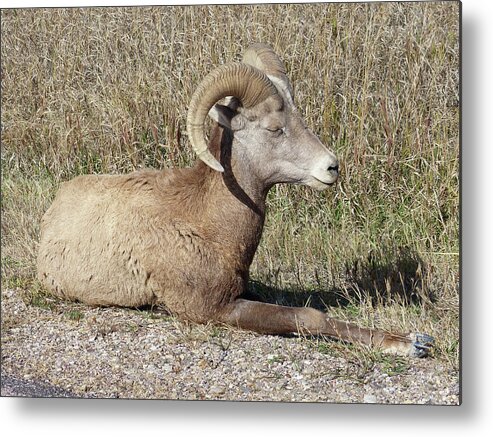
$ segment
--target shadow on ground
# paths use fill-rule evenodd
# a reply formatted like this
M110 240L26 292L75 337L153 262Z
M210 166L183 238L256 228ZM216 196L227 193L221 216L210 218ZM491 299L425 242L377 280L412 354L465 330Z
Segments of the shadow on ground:
M358 258L346 263L344 283L344 288L319 289L315 288L306 289L295 286L281 288L252 279L249 284L249 290L243 297L248 299L264 301L270 303L289 306L308 306L322 310L334 306L346 306L351 303L356 304L370 299L373 305L380 304L386 305L397 302L406 305L416 305L425 301L434 302L433 294L426 280L428 276L428 268L419 255L413 250L406 248L401 248L391 252L389 257L389 251L370 252L366 258Z

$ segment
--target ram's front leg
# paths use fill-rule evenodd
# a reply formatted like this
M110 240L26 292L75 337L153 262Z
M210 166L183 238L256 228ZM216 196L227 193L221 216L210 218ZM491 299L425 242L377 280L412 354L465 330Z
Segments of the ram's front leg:
M329 318L322 312L312 308L300 307L288 307L241 299L238 299L224 308L217 320L239 328L267 334L275 334L304 333L314 335L325 335L348 342L361 344L380 349L385 352L422 357L427 355L433 343L433 338L424 334L390 334L380 330L362 328L356 325Z
M326 335L353 343L357 343L369 346L383 351L389 353L393 353L401 355L417 357L424 357L428 355L433 345L434 341L433 337L426 334L416 333L403 334L389 333L381 330L365 328L360 327L357 325L329 318L326 321Z

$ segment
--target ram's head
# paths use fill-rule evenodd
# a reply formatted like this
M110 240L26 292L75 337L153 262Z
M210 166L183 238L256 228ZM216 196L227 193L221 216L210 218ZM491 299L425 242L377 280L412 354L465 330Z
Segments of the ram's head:
M187 120L187 126L192 145L199 158L216 171L224 171L223 167L208 149L204 136L204 122L208 114L222 126L233 133L235 153L249 170L268 187L278 183L300 183L321 190L335 182L338 176L338 162L336 157L305 125L295 106L291 87L283 65L276 53L268 46L261 44L255 44L246 51L242 62L223 65L206 76L192 97ZM226 104L216 103L228 96Z

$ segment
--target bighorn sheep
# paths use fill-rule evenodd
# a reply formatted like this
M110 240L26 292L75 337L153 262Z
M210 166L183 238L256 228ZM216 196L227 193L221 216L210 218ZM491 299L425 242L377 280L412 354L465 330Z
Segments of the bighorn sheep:
M392 352L417 356L427 355L432 339L424 334L393 335L378 330L366 329L327 317L324 313L312 308L279 306L245 298L251 263L260 240L265 216L266 194L275 183L305 184L318 190L326 189L338 179L338 160L304 124L294 105L292 90L282 61L268 45L254 44L246 51L242 62L220 66L204 78L192 97L187 118L187 129L192 146L200 159L193 168L138 171L127 175L92 175L80 176L62 185L53 203L43 217L38 260L38 277L55 295L93 305L139 306L161 304L178 317L199 323L212 321L267 334L283 334L301 332L316 335L321 334L351 342L357 342ZM204 122L208 114L216 123L208 146L204 138ZM226 105L217 103L228 96Z

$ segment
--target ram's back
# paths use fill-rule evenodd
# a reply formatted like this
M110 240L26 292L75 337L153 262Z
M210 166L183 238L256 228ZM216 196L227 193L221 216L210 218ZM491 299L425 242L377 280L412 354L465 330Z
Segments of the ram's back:
M148 274L140 262L141 258L136 252L135 235L145 224L146 205L153 205L152 193L156 183L157 172L146 171L123 176L99 175L80 176L61 185L54 201L43 217L41 225L41 234L38 261L38 277L47 288L60 297L96 305L114 305L139 306L152 303L153 294L148 284Z

